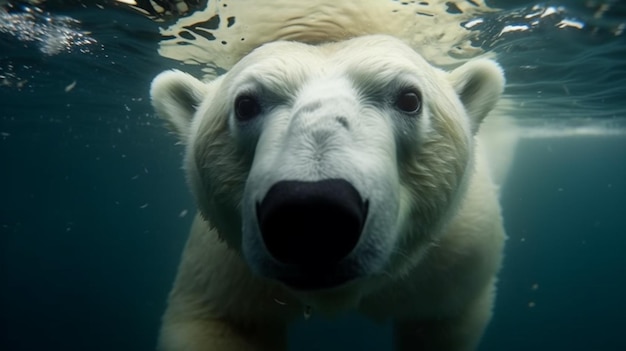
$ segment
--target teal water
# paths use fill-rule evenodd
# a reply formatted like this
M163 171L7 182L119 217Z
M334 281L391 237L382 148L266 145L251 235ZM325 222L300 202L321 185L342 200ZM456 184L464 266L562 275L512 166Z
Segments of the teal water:
M36 5L0 0L0 158L0 326L0 350L154 350L159 323L195 207L180 169L182 150L151 111L147 89L152 78L165 68L196 69L158 55L159 23L110 2L96 2L50 1ZM500 0L487 3L504 11L488 15L477 44L495 53L507 72L508 86L505 95L517 103L505 109L518 120L523 136L501 195L509 238L494 316L480 350L626 350L623 336L626 288L626 58L626 6L620 1L565 1L545 3ZM295 325L290 336L292 350L390 349L390 327L347 315L332 323L316 315ZM557 13L532 26L533 5L558 8ZM501 34L507 25L529 25L527 30ZM556 26L565 19L584 24L583 29Z

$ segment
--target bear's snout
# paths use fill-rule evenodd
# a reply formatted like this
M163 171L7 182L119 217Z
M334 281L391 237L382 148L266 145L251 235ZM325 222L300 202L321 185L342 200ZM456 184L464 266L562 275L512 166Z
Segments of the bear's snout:
M363 201L358 191L348 181L341 179L327 179L319 181L280 181L272 186L262 201L257 204L257 218L263 241L270 254L277 260L284 264L293 265L304 271L317 275L332 268L355 248L359 240L367 215L368 203Z

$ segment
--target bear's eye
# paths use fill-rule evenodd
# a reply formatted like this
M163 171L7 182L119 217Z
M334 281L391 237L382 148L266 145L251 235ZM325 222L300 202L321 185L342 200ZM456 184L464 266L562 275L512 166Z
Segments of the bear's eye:
M412 91L403 91L398 97L395 103L396 107L403 112L408 113L417 113L421 108L421 97L419 93Z
M237 119L241 121L246 121L254 118L261 113L261 107L258 102L255 98L249 95L241 95L236 98L235 103L235 111Z

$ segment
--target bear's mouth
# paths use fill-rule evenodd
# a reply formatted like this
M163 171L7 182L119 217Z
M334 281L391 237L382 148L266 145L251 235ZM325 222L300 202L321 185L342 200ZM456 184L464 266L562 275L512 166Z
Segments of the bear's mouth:
M274 184L260 203L256 205L257 219L264 245L270 255L283 266L288 274L279 274L277 278L293 288L307 290L328 288L340 285L357 277L357 270L349 268L355 266L345 261L357 246L367 218L369 203L362 199L357 189L349 182L343 179L326 179L318 181L281 181Z

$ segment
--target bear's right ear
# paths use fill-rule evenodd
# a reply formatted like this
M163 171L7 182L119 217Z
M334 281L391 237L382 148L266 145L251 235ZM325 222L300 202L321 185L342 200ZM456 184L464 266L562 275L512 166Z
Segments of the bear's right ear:
M178 136L183 143L186 143L190 135L190 126L197 109L202 102L208 90L207 85L199 80L190 75L177 70L162 72L152 82L150 91L151 101L154 108L159 116L167 121L170 127Z

